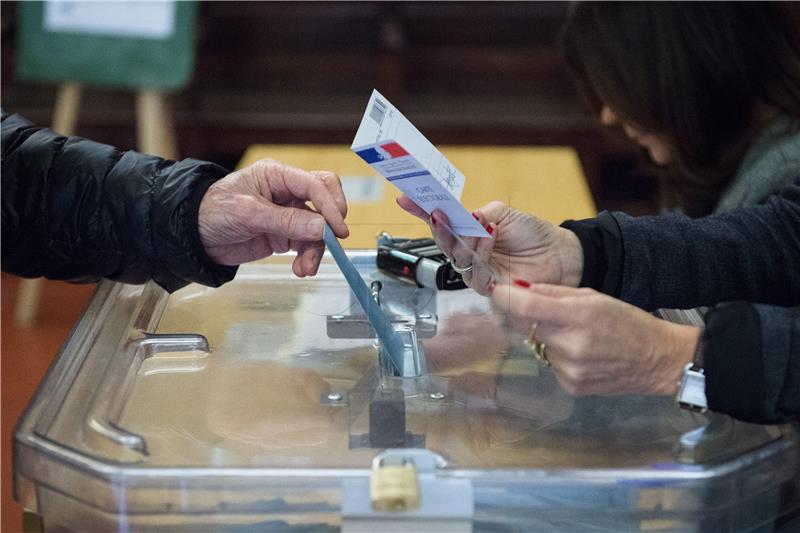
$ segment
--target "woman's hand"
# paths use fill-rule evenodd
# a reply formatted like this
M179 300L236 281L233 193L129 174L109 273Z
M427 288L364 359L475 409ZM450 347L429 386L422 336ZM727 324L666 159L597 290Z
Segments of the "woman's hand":
M427 222L438 245L457 267L462 269L472 265L471 275L464 276L466 283L481 294L488 294L492 282L508 282L513 279L525 279L540 283L556 284L577 287L581 279L583 268L583 251L577 236L570 231L510 207L500 202L492 202L473 213L476 218L490 233L493 238L455 238L444 213L436 210L429 216L406 196L400 196L397 201L403 209Z
M332 172L315 171L309 172L289 166L273 160L261 160L248 167L235 172L213 184L207 191L201 201L198 216L199 233L206 252L211 259L222 265L235 265L291 250L297 250L292 272L301 277L316 273L325 248L322 241L323 227L326 221L338 237L347 237L350 231L344 221L347 211L346 201L338 176ZM307 200L313 204L315 211L306 205Z
M526 282L517 282L513 285L497 285L492 292L492 302L498 310L509 315L515 328L545 345L544 352L566 392L578 395L647 394L675 394L684 366L691 361L700 335L700 328L672 323L658 318L640 309L590 289L579 289L541 284L525 287Z

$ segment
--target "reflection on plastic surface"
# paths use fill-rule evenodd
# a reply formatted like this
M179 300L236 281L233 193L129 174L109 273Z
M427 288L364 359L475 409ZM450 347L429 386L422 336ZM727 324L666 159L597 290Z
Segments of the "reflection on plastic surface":
M464 482L474 496L473 531L678 530L740 531L771 524L780 511L797 509L797 434L792 426L766 427L739 423L721 415L696 417L676 407L670 397L575 398L562 392L550 369L537 366L518 334L512 334L483 298L470 291L424 292L376 273L373 254L353 255L366 279L384 283L382 304L392 320L425 328L423 373L403 379L381 372L373 331L356 328L328 336L331 317L364 315L335 266L328 260L314 279L298 280L290 275L288 256L241 267L236 280L216 290L191 285L169 296L154 284L141 287L104 282L28 410L15 435L15 485L20 503L41 514L49 529L83 531L330 531L346 525L344 480L366 479L374 456L385 447L402 456L410 448L427 449L443 459L425 483Z
M141 370L118 425L145 437L154 464L171 464L291 466L362 466L374 450L394 438L398 446L421 444L446 458L451 466L468 468L547 467L606 467L641 466L674 461L674 447L681 434L701 426L704 421L676 408L670 398L634 397L612 398L575 398L562 391L550 370L538 366L517 335L508 331L485 299L469 291L435 293L438 324L435 336L423 340L429 373L416 379L382 378L377 370L375 338L335 339L326 336L326 316L363 313L352 300L349 289L330 263L324 263L317 279L292 281L276 278L269 264L254 267L234 282L215 290L190 285L170 297L157 333L195 332L207 336L211 349L202 366L191 371ZM392 423L377 424L374 418L396 404L379 399L392 390L399 391L404 415ZM364 277L381 280L397 294L412 294L421 290L385 277L373 269Z

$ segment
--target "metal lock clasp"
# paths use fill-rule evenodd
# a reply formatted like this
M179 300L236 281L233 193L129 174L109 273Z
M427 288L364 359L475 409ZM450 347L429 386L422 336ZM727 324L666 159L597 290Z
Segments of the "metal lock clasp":
M383 450L373 458L369 475L342 479L341 527L342 533L359 533L381 531L445 531L453 533L472 533L475 510L475 499L471 480L467 478L452 477L447 474L447 462L440 456L424 448L394 448Z
M396 512L414 510L420 508L420 488L417 469L412 459L404 457L398 459L393 457L384 457L374 460L370 478L370 497L372 509L376 511L391 511Z

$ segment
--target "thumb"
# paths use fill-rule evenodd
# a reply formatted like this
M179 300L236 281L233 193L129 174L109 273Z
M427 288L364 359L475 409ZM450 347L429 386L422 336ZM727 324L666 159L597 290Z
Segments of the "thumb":
M512 208L508 205L499 201L493 201L475 211L481 215L482 220L479 220L483 226L489 223L498 223L512 213Z
M427 222L430 218L428 213L414 203L412 199L405 195L402 195L396 198L396 203L403 209L407 212Z
M323 237L324 218L319 214L307 209L292 207L286 207L270 204L264 206L256 221L256 227L259 232L279 236L298 241L320 241Z

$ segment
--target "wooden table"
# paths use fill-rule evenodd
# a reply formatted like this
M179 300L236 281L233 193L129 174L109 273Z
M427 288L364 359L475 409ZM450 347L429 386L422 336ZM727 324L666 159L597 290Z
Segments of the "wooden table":
M553 223L559 223L566 219L590 218L596 214L596 208L575 150L567 147L520 147L444 146L439 149L468 178L461 201L469 209L476 209L493 200L500 200L518 209L532 213ZM342 179L348 201L349 212L346 220L352 235L342 243L349 248L374 248L376 235L384 230L395 236L420 237L430 235L427 226L401 209L394 201L400 191L382 178L347 147L342 145L253 145L246 151L239 166L246 166L260 159L270 158L307 170L329 170L337 173Z

